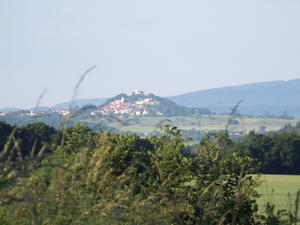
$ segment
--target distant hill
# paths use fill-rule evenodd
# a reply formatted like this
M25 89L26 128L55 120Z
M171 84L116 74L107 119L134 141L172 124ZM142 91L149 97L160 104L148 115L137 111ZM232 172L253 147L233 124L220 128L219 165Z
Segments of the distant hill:
M31 111L37 111L35 110L42 111L46 111L51 109L51 107L43 106L39 106L34 108L28 109Z
M116 96L107 100L103 105L101 110L100 110L102 114L118 114L141 115L160 115L171 116L180 115L203 114L210 114L210 111L208 109L197 107L193 107L179 106L174 102L165 98L160 97L153 94L146 94L141 91L136 91L128 95L123 93Z
M6 112L4 113L8 112L12 112L22 110L19 108L11 108L5 107L7 108L0 108L0 112Z
M296 80L282 81L277 81L265 82L211 89L192 92L166 98L159 97L152 94L138 96L128 96L124 93L112 98L103 98L83 99L77 100L71 104L75 107L82 107L86 105L104 105L118 98L124 97L127 101L131 102L149 96L160 103L154 106L149 107L153 112L157 111L167 115L177 115L190 114L195 112L206 113L210 113L210 111L218 113L229 113L236 103L243 99L242 103L238 108L238 113L256 116L265 114L278 115L276 116L283 115L285 111L288 115L293 116L300 117L300 79L294 79ZM68 109L72 102L65 102L49 107L39 107L39 110L45 110L50 109L55 110ZM8 112L21 110L17 108L0 108L0 112Z
M238 113L253 115L260 115L268 112L271 114L281 115L285 110L289 115L300 116L300 79L294 79L296 80L282 81L277 81L257 83L236 86L232 86L221 88L217 88L187 93L167 98L181 105L192 107L203 107L208 108L214 112L221 113L230 112L237 102L242 99L244 100L238 109Z
M92 99L83 99L77 100L72 103L70 100L70 102L66 102L58 104L55 105L51 107L51 109L56 110L64 109L68 109L71 105L71 103L73 107L81 107L85 105L100 105L104 103L107 99L108 98L94 98Z

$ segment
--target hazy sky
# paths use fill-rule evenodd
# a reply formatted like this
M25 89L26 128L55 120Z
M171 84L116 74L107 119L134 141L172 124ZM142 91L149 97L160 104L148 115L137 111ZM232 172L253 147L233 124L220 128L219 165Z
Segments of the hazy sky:
M70 100L72 91L81 74L92 65L97 64L98 68L89 74L80 87L80 98L107 97L137 89L163 96L170 96L188 92L216 87L272 80L285 80L300 78L300 0L105 0L0 0L0 66L1 96L0 107L33 107L42 91L49 88L42 101L42 105L50 105Z

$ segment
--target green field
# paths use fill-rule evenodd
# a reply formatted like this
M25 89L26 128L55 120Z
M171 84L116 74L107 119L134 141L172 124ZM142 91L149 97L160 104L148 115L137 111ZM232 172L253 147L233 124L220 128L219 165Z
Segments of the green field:
M224 130L229 119L231 117L227 115L199 115L195 116L175 116L171 117L157 116L135 116L124 118L119 121L111 119L104 123L109 126L117 128L124 131L140 132L145 133L150 133L157 129L158 125L162 123L168 123L181 129L185 130L194 129L203 131L218 130ZM264 126L266 131L273 131L277 130L281 128L290 122L293 126L296 122L296 120L288 120L273 118L255 118L240 116L242 117L233 118L240 123L237 125L230 125L229 128L230 131L239 132L248 132L252 130L260 131L260 127ZM97 123L104 118L91 118L90 119L84 120L81 122ZM120 123L120 121L125 121L127 123Z
M275 205L275 209L294 209L294 205L297 193L300 189L300 176L294 175L262 175L261 178L262 184L256 190L262 195L258 200L259 209L263 209L267 202L269 202Z

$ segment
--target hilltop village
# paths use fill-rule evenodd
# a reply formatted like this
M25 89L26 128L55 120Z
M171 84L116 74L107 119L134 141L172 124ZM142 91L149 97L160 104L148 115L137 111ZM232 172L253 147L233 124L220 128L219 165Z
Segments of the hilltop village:
M160 103L159 101L155 100L149 95L145 95L144 91L136 90L132 92L131 92L127 99L129 99L134 96L140 96L136 100L126 101L124 96L123 96L118 99L111 101L103 106L99 110L91 112L91 115L95 115L99 113L103 115L109 115L113 114L120 115L124 114L131 115L147 115L151 113L149 106L159 105ZM163 113L159 111L157 111L153 113L157 115L162 115Z

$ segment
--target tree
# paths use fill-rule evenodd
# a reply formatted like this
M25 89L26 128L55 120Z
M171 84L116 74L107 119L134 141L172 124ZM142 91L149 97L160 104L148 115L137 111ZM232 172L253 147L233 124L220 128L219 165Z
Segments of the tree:
M4 121L0 121L0 152L2 151L4 146L7 141L7 139L11 133L13 129L13 127L9 125L9 124Z
M75 123L74 125L69 128L65 131L65 141L63 144L63 151L70 153L79 151L81 148L86 147L93 147L94 143L93 142L93 137L95 134L86 124L82 125L79 123Z

